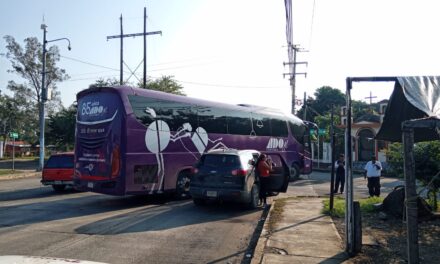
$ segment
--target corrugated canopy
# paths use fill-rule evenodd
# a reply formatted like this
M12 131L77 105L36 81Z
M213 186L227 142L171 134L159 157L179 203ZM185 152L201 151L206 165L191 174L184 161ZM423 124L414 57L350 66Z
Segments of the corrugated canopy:
M395 86L387 107L382 125L375 139L397 142L402 142L402 133L401 124L403 121L423 118L440 119L440 76L422 76L418 77L396 77L396 81ZM440 139L439 135L434 129L422 128L415 128L414 135L414 141L416 142Z

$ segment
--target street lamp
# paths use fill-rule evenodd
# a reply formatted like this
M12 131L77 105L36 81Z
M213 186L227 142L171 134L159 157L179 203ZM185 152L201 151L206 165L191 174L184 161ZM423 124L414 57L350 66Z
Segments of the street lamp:
M47 87L45 87L46 61L46 43L53 42L61 40L68 40L68 50L71 50L70 40L67 38L60 38L52 40L46 41L47 26L42 23L41 28L43 31L43 43L42 66L42 80L41 91L40 104L39 115L40 137L40 153L39 166L39 170L42 170L44 165L44 158L45 154L44 150L45 146L44 139L45 121L44 116L45 111L44 107L47 100Z

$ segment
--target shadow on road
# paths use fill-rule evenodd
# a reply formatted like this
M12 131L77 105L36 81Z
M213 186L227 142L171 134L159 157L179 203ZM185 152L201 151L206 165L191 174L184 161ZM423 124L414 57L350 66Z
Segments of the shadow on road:
M255 212L255 210L245 210L242 205L234 204L213 204L205 206L195 206L189 199L188 201L166 204L162 206L143 208L129 213L125 213L88 224L75 229L76 232L82 234L88 234L109 235L140 232L153 231L158 231L209 222L219 221L235 223L247 221L238 219L239 216Z
M66 195L78 192L71 188L69 188L62 192L56 192L49 186L40 186L42 187L38 187L29 189L0 192L0 202L5 201L10 201L30 199L49 197L54 196Z
M75 231L82 234L117 234L161 230L207 222L223 220L234 222L242 221L234 218L241 215L251 213L255 211L244 210L242 206L233 204L216 204L200 207L195 206L191 200L181 201L174 201L168 196L133 196L119 197L88 193L77 193L73 191L69 191L63 194L57 194L48 187L1 193L1 199L5 204L0 203L0 227L9 227L34 224L85 216L95 215L110 212L114 212L113 216L79 227ZM35 198L55 197L60 195L60 199L48 201L33 201L21 203L17 205L7 205L7 203L15 200ZM127 213L126 209L132 209L136 209ZM125 210L119 214L117 210Z

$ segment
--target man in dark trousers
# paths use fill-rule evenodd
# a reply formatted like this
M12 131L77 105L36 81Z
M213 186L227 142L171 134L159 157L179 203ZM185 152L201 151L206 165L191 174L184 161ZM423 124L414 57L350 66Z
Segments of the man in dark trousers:
M373 154L372 159L372 160L368 162L365 166L364 171L365 169L365 175L364 177L368 179L368 185L369 193L370 197L376 196L379 197L380 195L380 179L382 167L380 162L376 160L376 158Z
M339 159L335 162L336 174L335 184L334 189L334 193L338 193L339 186L340 184L340 193L342 194L344 190L345 180L345 165L344 154L340 154L339 157Z

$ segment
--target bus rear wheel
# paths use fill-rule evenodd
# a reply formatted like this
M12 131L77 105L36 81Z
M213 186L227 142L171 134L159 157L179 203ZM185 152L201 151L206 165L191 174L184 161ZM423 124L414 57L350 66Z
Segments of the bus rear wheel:
M290 181L298 180L300 175L300 170L298 165L297 164L293 164L291 168L290 169Z
M190 176L189 172L183 171L184 172L180 172L177 179L175 196L176 196L177 199L185 199L190 197L189 189L190 185L190 180L189 176Z

